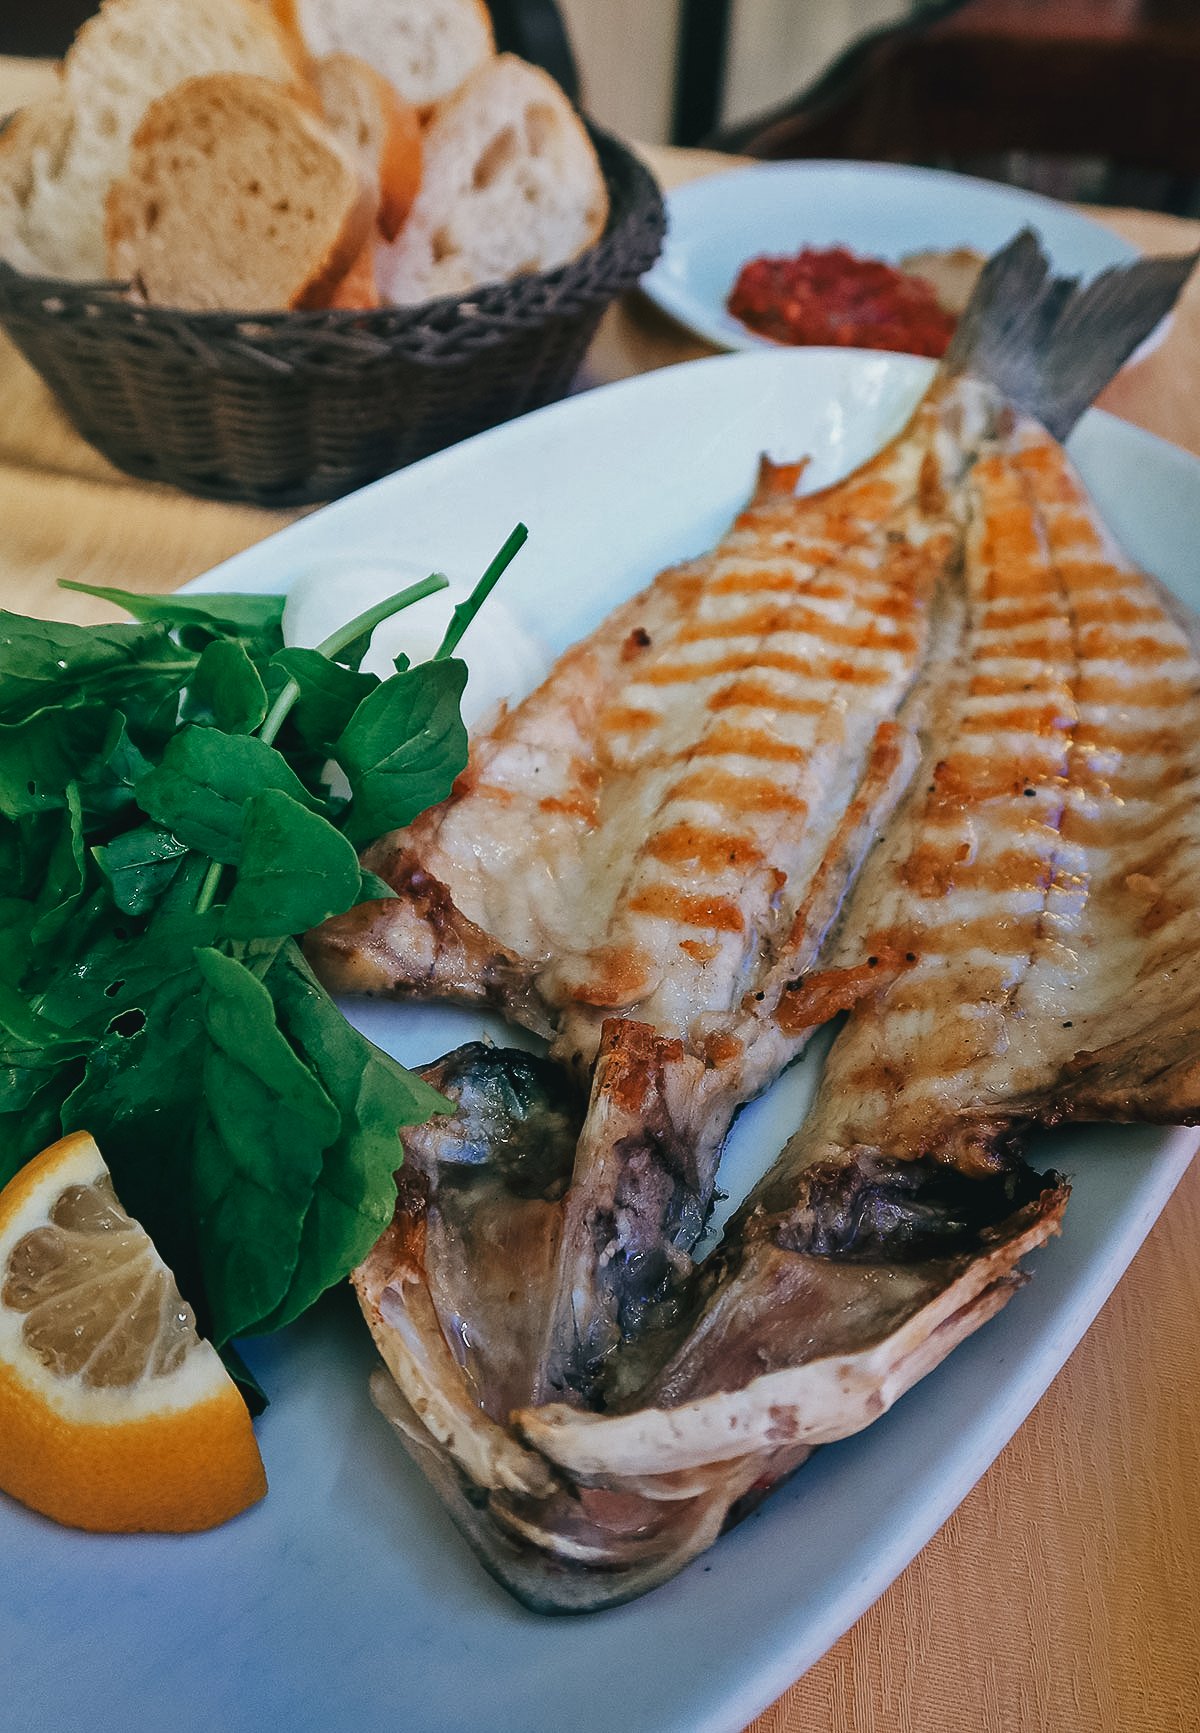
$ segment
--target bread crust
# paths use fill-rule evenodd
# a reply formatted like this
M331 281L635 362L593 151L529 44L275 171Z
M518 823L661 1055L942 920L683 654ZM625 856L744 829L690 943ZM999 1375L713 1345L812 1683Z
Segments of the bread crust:
M332 287L328 300L321 304L332 309L375 310L381 305L375 270L373 242L369 241L359 253L344 276Z
M272 37L280 53L290 65L297 85L302 87L308 84L308 58L301 40L282 26L272 7L258 4L256 0L230 0L245 13L248 27ZM121 12L135 9L141 0L103 0L99 9L80 26L62 62L61 75L69 86L82 53L85 63L88 50L94 39L102 41Z
M357 55L341 52L323 57L313 63L313 78L335 135L340 132L336 120L329 111L329 97L335 85L345 82L360 86L364 100L374 105L381 123L382 139L372 169L378 183L377 227L387 240L394 240L418 195L421 179L423 153L422 132L418 110L403 99L388 79L377 69Z
M110 267L116 277L145 279L147 268L142 252L147 230L148 189L155 185L154 153L173 136L179 124L202 112L229 109L248 116L253 108L283 129L289 127L336 161L342 172L342 189L349 199L335 236L310 263L283 303L287 308L323 307L360 255L370 235L376 207L375 191L363 181L358 165L305 103L286 87L246 74L211 74L184 81L150 105L132 141L129 172L111 185L106 202L106 235ZM235 305L228 297L207 295L199 289L178 297L174 304L208 308ZM150 283L145 283L149 298L157 299Z
M405 13L439 11L453 26L457 14L457 31L466 45L458 57L459 74L451 83L439 82L435 88L409 88L396 65L387 66L385 53L380 46L380 27L389 23L390 0L376 0L365 7L366 27L360 21L365 11L353 8L353 0L313 0L324 28L305 30L302 0L266 0L275 21L291 36L310 60L332 52L354 52L382 71L401 97L415 107L422 121L427 121L440 103L450 98L476 69L495 56L495 38L490 10L483 0L423 0L415 7L402 0L395 0L396 10Z
M425 164L421 192L394 245L380 249L377 266L384 299L407 305L445 294L466 293L481 283L559 267L597 242L609 216L607 186L591 139L565 94L548 73L506 53L483 64L438 111L425 133Z

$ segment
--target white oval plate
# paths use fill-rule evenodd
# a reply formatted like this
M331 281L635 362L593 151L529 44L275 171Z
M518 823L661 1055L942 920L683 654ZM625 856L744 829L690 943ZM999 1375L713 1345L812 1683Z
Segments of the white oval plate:
M662 254L638 286L660 307L705 340L728 350L779 347L727 313L725 303L742 264L761 254L790 255L805 246L845 245L855 252L893 262L914 251L967 246L989 255L1027 225L1037 230L1058 272L1086 276L1137 256L1129 243L1067 205L1017 188L937 170L871 163L807 161L756 164L690 182L667 194L667 233Z
M258 1428L272 1490L264 1503L219 1531L195 1537L93 1537L60 1529L0 1499L0 1548L8 1588L0 1613L5 1692L26 1733L172 1728L172 1733L458 1733L472 1727L503 1733L734 1733L789 1686L877 1597L947 1517L1024 1419L1104 1302L1180 1178L1198 1139L1193 1131L1103 1128L1042 1139L1034 1158L1063 1167L1076 1180L1063 1237L1030 1260L1036 1280L880 1421L858 1437L825 1449L759 1511L672 1582L634 1605L587 1617L549 1619L526 1612L485 1576L366 1396L374 1351L344 1289L282 1335L250 1346L248 1356L273 1398ZM509 610L560 649L671 560L706 550L746 497L762 447L781 458L814 452L817 484L865 456L901 424L929 374L914 358L826 350L725 357L665 370L558 404L426 460L294 525L204 577L199 589L282 590L313 564L392 561L478 572L519 515L530 524L530 543L503 581ZM1083 471L1129 550L1194 603L1199 602L1200 463L1108 416L1090 415L1072 443ZM820 1060L812 1053L737 1121L722 1180L737 1193L771 1160L798 1122ZM463 1012L373 1005L353 1007L355 1021L410 1063L498 1025Z

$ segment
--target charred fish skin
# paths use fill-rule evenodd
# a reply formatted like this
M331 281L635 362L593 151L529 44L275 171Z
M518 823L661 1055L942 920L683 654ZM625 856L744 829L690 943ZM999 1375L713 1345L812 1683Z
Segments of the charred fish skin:
M688 1337L647 1388L619 1412L600 1415L550 1403L514 1416L516 1430L575 1482L639 1493L650 1501L668 1497L678 1476L692 1475L691 1492L731 1508L725 1476L731 1464L757 1457L756 1482L767 1476L769 1454L785 1446L809 1448L847 1436L869 1424L1024 1284L1019 1261L1059 1230L1069 1191L1061 1176L1018 1167L1003 1181L957 1180L960 1187L980 1186L986 1197L966 1206L935 1163L922 1172L869 1151L854 1151L816 1167L787 1209L771 1219L760 1205L701 1286L699 1311Z
M1021 1162L1026 1126L1118 1096L1156 1111L1188 1090L1188 1007L1172 1018L1150 986L1196 952L1189 911L1179 903L1195 833L1191 759L1161 736L1164 706L1200 680L1147 616L1135 576L1096 578L1095 518L1049 441L1014 409L1062 420L1154 319L1181 266L1133 268L1073 298L1022 240L990 265L958 351L910 426L902 489L885 514L921 573L920 629L901 677L893 643L858 646L853 666L889 670L886 715L846 706L848 756L819 718L805 765L842 766L843 790L802 844L788 835L790 892L762 919L750 893L747 932L688 933L714 953L656 974L679 934L662 912L634 906L649 881L646 852L611 854L581 942L547 950L548 919L522 940L519 886L498 901L455 880L455 802L431 820L420 858L462 916L526 970L570 1069L587 1070L597 1046L645 1043L615 1101L598 1074L575 1147L560 1152L568 1189L512 1204L506 1180L482 1167L518 1228L491 1291L475 1295L453 1255L439 1265L429 1248L445 1228L436 1197L401 1197L402 1224L359 1289L399 1391L394 1415L490 1570L527 1604L570 1611L609 1605L664 1582L812 1450L867 1425L1009 1300L1027 1254L1060 1230L1067 1186ZM679 641L704 586L737 579L742 568L695 561L597 635L502 740L467 793L524 819L520 774L547 719L569 709L573 752L587 732L580 670L606 668L605 706L666 715L647 681L618 683L620 656L641 678L658 652L688 666L687 701L670 719L691 754L728 720L709 700L727 682L756 705L754 728L765 736L784 697L809 696L835 665L781 668L777 631L808 631L797 606L846 626L846 585L879 596L886 549L864 573L859 559L869 528L865 494L844 515L856 533L807 563L805 586L751 643L732 637L719 653L760 659L715 670L711 645ZM693 1270L686 1245L712 1130L807 1029L875 973L837 1042L811 1119L734 1219L715 1258ZM883 841L873 852L848 843L847 818L882 727L896 726L937 641L945 674L911 714L915 742L879 803ZM643 800L627 807L643 838L697 847L677 814L656 829L681 772L651 760L635 765ZM590 770L554 789L555 822L595 826L605 799ZM1102 958L1114 945L1158 1021L1104 998ZM1047 1035L1068 984L1087 1003L1085 1040ZM1153 792L1140 810L1125 783L1146 751L1161 753ZM757 536L781 534L770 488L753 502L743 528ZM464 1302L492 1340L470 1365L457 1333ZM619 1211L630 1212L629 1248L654 1247L659 1263L620 1265ZM1115 665L1144 639L1145 685L1130 691ZM517 1264L529 1278L509 1327L487 1328L506 1309ZM822 895L822 864L846 859L836 894ZM799 926L807 967L780 979ZM1150 816L1167 814L1169 841L1155 856ZM1105 730L1133 732L1118 767ZM603 1377L620 1360L639 1371L632 1386ZM708 904L725 891L696 857ZM1127 807L1144 832L1111 837ZM664 1269L671 1303L664 1317L653 1298ZM740 614L705 609L704 631ZM1152 980L1137 972L1149 938ZM448 1234L460 1255L471 1225ZM670 1138L657 1117L670 1097Z

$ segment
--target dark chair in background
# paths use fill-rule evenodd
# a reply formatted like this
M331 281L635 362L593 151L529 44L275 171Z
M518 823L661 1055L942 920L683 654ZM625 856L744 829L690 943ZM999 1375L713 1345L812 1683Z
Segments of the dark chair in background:
M948 166L1022 184L1063 197L1200 214L1200 0L949 0L855 43L816 84L780 109L709 139L710 144L764 158L840 157Z
M567 32L555 0L492 0L491 7L498 48L516 53L550 72L574 101L578 100L579 89L577 71ZM0 0L0 54L58 58L64 53L79 25L98 8L98 0Z

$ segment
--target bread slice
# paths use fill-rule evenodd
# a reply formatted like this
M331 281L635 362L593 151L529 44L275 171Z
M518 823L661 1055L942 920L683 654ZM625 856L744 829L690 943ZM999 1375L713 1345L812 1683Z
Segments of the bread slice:
M437 114L425 134L423 183L412 212L394 244L377 252L378 285L385 301L412 303L469 290L480 284L557 266L575 257L601 235L607 218L608 198L603 173L586 130L558 85L544 72L507 53L484 64Z
M375 195L362 181L357 164L302 102L275 82L242 74L213 74L187 80L150 105L133 140L128 173L112 186L108 201L110 264L115 275L139 280L149 301L189 309L267 310L321 305L348 271L371 232Z
M244 72L307 90L304 56L266 8L248 0L108 0L81 29L63 63L62 88L69 116L68 136L55 161L41 166L24 198L25 224L41 257L54 257L58 274L75 278L102 278L106 269L104 200L110 183L125 172L131 138L151 102L187 77L212 72Z
M378 68L406 101L425 113L456 90L476 67L494 54L494 41L490 12L482 0L270 0L275 16L316 57L343 52L353 53Z
M0 136L0 257L26 273L56 277L69 273L75 259L74 232L82 218L72 205L69 187L64 187L60 179L61 166L71 141L72 127L69 100L62 88L17 113Z
M378 187L377 224L383 236L394 240L418 193L421 175L422 146L420 120L416 108L404 101L381 73L355 55L337 53L313 62L313 76L325 121L345 148L360 161L365 179Z

